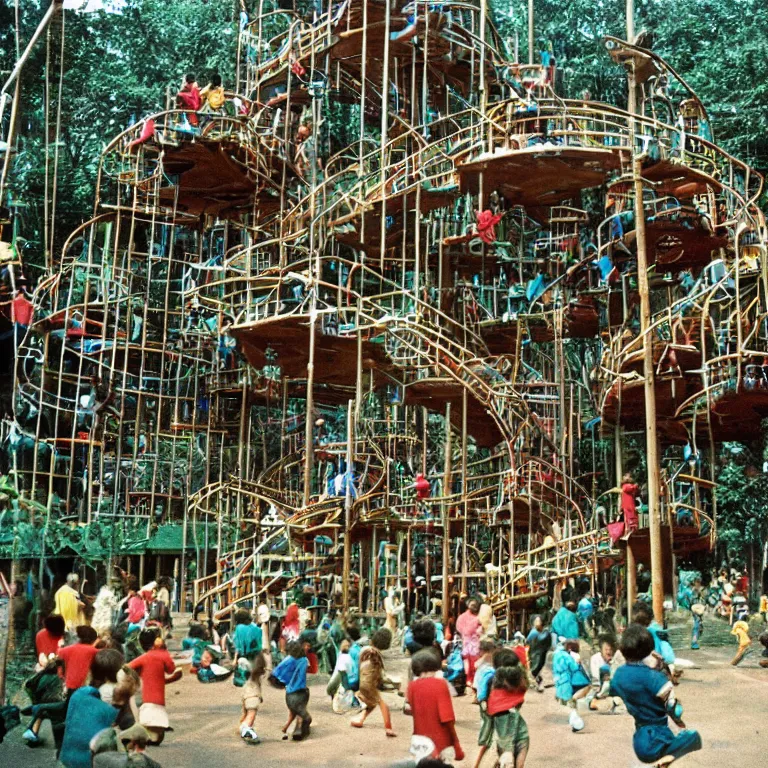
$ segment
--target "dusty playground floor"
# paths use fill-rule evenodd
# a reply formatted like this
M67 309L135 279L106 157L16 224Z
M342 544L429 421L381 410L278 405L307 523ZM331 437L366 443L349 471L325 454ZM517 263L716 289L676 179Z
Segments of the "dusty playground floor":
M322 684L311 686L310 710L314 719L309 742L282 742L280 730L286 715L283 692L265 685L265 702L255 722L263 743L249 746L240 740L237 730L240 707L239 691L230 682L202 685L190 674L168 689L168 708L174 732L168 734L164 745L149 752L165 768L244 768L294 765L321 766L386 766L407 756L412 720L393 708L393 723L399 738L386 739L379 712L373 713L362 731L350 728L350 715L334 715ZM687 671L678 690L688 725L701 731L705 748L681 761L680 765L690 768L736 765L745 768L766 766L766 729L768 721L768 671L757 667L758 654L755 649L736 670L728 665L732 648L714 648L679 654L698 662L700 669ZM528 693L523 711L530 730L531 744L527 765L563 768L634 768L641 765L631 750L632 722L627 714L585 713L586 729L574 735L567 726L567 710L556 703L551 687L542 694ZM0 765L38 768L54 765L51 734L45 729L46 745L30 750L21 740L22 729L16 728L0 748ZM477 752L476 741L479 715L469 696L454 699L458 732L468 758L458 765L471 766ZM393 650L387 654L390 674L406 679L406 660ZM483 766L491 768L493 761L487 756Z

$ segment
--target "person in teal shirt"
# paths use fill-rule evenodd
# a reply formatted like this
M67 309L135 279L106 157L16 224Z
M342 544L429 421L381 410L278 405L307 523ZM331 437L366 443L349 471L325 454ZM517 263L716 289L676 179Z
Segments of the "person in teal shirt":
M576 613L577 607L575 602L569 601L562 607L558 611L552 623L552 630L556 637L562 637L566 639L576 639L580 636L578 618Z
M234 616L235 628L232 639L235 651L236 659L243 658L251 660L262 650L262 632L261 627L253 623L253 619L251 613L246 609L238 609Z

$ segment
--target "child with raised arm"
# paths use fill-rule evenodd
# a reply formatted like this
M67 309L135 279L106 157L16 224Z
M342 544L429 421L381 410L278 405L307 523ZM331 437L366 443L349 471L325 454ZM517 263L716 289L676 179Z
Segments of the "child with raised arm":
M435 675L441 670L441 658L431 649L422 649L413 656L411 665L414 678L408 686L407 697L413 718L413 734L411 744L411 752L417 760L426 757L447 759L453 750L456 760L462 760L464 756L455 728L455 716L448 683Z
M686 729L682 730L675 735L668 725L668 718L672 717L677 724L681 725L682 706L675 700L673 683L663 673L647 666L644 661L654 651L654 640L647 628L633 623L623 634L620 649L626 663L615 671L611 684L611 694L621 698L635 721L636 730L633 739L634 752L640 761L657 765L666 765L691 752L701 749L702 743L698 732Z
M137 672L141 678L143 703L139 711L139 722L150 733L150 742L156 745L161 744L167 731L170 727L167 711L165 705L165 688L167 683L176 682L181 676L181 669L177 669L162 639L154 629L144 629L140 634L139 641L145 653L129 663L129 667Z

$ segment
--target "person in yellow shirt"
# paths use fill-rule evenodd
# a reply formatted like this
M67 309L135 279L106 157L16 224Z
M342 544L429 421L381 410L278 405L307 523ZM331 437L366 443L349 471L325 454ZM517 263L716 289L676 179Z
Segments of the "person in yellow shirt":
M737 652L731 662L734 667L739 664L750 648L752 641L749 635L749 625L744 621L738 621L734 623L731 633L737 637L739 644Z
M55 606L54 613L61 615L64 620L67 631L74 632L76 627L84 623L83 616L84 603L80 600L80 594L78 590L79 582L78 574L71 573L66 576L66 583L54 594Z
M203 103L200 111L206 113L221 113L225 103L225 96L220 74L214 74L211 78L210 83L203 88L200 93Z

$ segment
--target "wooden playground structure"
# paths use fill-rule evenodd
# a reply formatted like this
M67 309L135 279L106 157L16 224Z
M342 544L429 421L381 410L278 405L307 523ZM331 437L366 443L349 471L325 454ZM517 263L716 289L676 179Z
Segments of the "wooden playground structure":
M464 595L485 593L503 630L511 635L517 614L572 577L598 578L616 563L626 563L631 595L635 558L653 561L655 576L670 581L672 556L710 549L715 539L714 445L754 435L768 411L768 286L761 176L715 144L707 112L689 86L654 52L615 37L606 40L606 53L628 74L629 108L559 96L556 66L535 63L532 33L527 64L517 60L490 20L486 2L343 0L309 14L262 8L240 31L236 82L221 111L193 116L178 107L145 118L111 140L101 155L93 218L74 232L34 289L32 321L17 334L13 418L2 423L10 479L43 538L55 526L86 531L96 524L132 531L109 544L103 558L111 564L139 551L163 526L181 529L177 571L183 603L225 617L236 605L281 604L304 584L345 613L379 613L389 593L419 610L454 613ZM648 477L648 513L628 540L611 539L606 524L620 517L618 488L626 471ZM627 438L641 434L644 458L627 454ZM23 264L13 263L10 281L20 278Z

